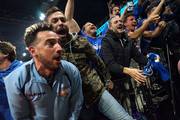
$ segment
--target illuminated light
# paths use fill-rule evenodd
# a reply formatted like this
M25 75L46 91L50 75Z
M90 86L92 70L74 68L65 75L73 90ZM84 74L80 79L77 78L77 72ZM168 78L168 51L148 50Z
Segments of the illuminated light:
M43 21L45 18L45 14L41 12L40 11L39 18L39 19Z
M28 54L24 52L25 53L22 53L23 58L24 57Z

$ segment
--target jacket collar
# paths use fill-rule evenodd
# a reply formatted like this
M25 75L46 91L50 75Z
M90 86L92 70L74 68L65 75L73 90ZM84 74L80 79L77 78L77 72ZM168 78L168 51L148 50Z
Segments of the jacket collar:
M38 82L46 84L48 84L46 79L37 72L35 65L33 60L31 61L33 62L30 69L32 70L31 74L33 74L31 76L33 77L31 78L33 82ZM57 77L57 75L56 77L57 73L61 71L60 67L55 71L57 71L54 75L54 79Z
M116 33L111 30L108 30L106 34L106 36L110 37L115 40L124 39L122 38L128 39L127 34L126 32L125 32L121 34Z

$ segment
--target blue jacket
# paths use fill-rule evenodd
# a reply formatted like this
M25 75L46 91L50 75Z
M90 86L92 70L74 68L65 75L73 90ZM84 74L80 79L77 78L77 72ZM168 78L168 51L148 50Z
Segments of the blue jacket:
M4 82L3 77L7 76L9 73L10 73L22 64L20 61L16 60L14 60L9 67L10 68L8 68L5 70L0 71L0 106L4 108L9 108L6 94Z
M74 65L66 61L61 60L62 67L59 67L55 73L53 79L52 77L53 83L51 87L48 83L46 79L40 75L37 71L33 60L29 61L17 69L5 78L5 82L7 93L7 95L12 115L14 119L23 120L76 120L79 114L82 104L83 100L82 89L82 83L79 71Z

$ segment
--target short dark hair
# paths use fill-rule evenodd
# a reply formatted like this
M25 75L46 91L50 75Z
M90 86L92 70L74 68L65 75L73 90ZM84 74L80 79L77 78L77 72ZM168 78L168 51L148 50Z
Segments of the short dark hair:
M52 28L48 23L44 22L38 22L40 23L36 23L32 25L27 28L26 28L24 36L25 43L27 47L28 47L34 43L36 41L37 33L43 31L52 31Z
M45 19L43 20L47 21L48 17L52 14L58 11L63 13L58 7L54 6L50 7L46 12L45 15Z
M135 15L131 12L127 12L129 13L126 13L123 19L123 23L126 22L126 21L129 16L133 16Z
M0 42L0 52L4 54L5 55L7 55L7 59L12 62L16 59L16 47L9 42L1 41Z

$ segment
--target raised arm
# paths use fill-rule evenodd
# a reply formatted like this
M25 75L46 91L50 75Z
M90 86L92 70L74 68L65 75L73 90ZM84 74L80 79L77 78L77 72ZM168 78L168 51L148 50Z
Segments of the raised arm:
M146 37L153 38L159 36L164 28L166 27L166 22L165 21L161 21L157 24L159 25L156 27L154 31L144 31L143 36Z
M109 18L111 18L111 14L112 4L112 0L109 0L107 3L109 15Z
M69 31L72 33L76 32L77 34L80 30L80 28L77 22L73 19L74 11L74 0L68 0L65 8L65 15L67 19L67 24L69 28Z
M65 14L67 21L69 21L73 19L74 9L74 0L67 0L67 1L65 9Z
M145 20L144 21L141 27L137 29L133 32L129 32L128 35L131 39L136 39L141 36L148 26L150 22L154 21L160 18L159 17L158 15L151 15Z
M161 0L157 7L156 8L151 14L152 15L157 15L155 14L159 15L164 3L165 3L165 0Z

